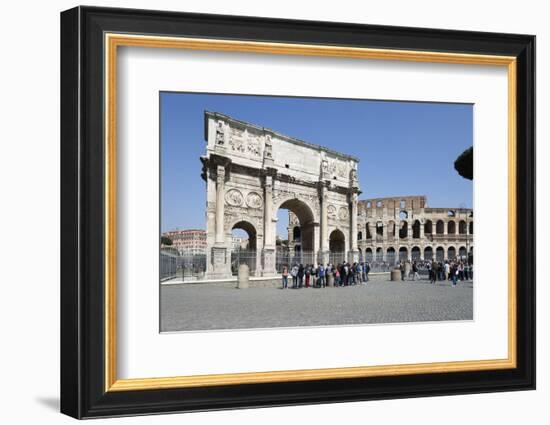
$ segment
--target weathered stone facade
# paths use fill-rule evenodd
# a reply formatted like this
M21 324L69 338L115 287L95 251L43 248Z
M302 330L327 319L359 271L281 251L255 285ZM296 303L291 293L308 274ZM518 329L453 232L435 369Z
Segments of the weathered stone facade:
M205 112L205 137L207 144L206 153L201 159L203 166L202 178L206 181L207 197L206 215L207 247L207 278L225 278L231 275L232 229L241 228L249 235L249 250L257 252L251 274L258 276L275 276L277 210L281 208L292 211L300 225L302 247L318 254L318 261L328 262L330 241L337 235L349 260L353 261L359 258L357 240L358 194L360 193L357 176L358 159L352 156L339 153L324 147L308 143L253 124L246 123L218 113Z
M382 261L391 262L395 259L432 259L434 254L438 260L451 259L459 256L464 258L473 253L473 231L474 223L473 210L465 208L428 208L426 196L407 196L401 197L382 198L361 200L359 204L359 222L358 242L362 255L375 261Z
M455 258L459 256L463 258L473 254L474 243L473 239L474 221L472 209L462 208L428 208L426 196L406 196L402 197L377 198L358 201L358 225L357 240L360 258L370 262L384 262L392 264L402 259L417 260L432 259L434 254L439 261ZM299 224L294 215L290 211L288 228L289 248L293 251L299 251L301 247L298 228Z

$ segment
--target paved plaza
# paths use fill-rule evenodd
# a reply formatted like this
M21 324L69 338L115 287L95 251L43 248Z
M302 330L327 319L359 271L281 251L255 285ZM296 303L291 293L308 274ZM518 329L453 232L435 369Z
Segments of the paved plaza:
M238 289L207 284L193 284L161 285L161 331L180 331L310 326L319 326L388 323L463 320L473 320L473 281L460 282L454 288L447 282L438 282L434 286L426 280L418 281L390 282L387 274L373 277L366 286L361 285L337 288L328 287L323 289L313 288L303 289L258 288Z

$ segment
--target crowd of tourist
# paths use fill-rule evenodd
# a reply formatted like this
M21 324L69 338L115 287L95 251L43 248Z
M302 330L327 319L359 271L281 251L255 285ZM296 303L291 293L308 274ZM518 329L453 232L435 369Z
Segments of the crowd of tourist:
M439 261L434 260L416 261L400 261L398 266L401 273L401 280L405 280L406 277L411 278L412 275L412 280L420 280L419 272L423 270L427 272L430 283L434 284L438 281L451 281L455 287L458 281L472 280L473 276L473 266L469 262L456 259L451 260Z
M430 282L435 284L436 281L446 281L444 280L452 281L454 287L458 281L471 280L473 277L473 266L466 261L456 260L446 260L442 262L433 261L427 262L425 266L429 274Z
M356 262L352 264L346 262L335 265L331 264L320 264L316 265L310 264L295 264L291 267L283 266L282 273L282 289L288 289L290 280L294 289L315 287L316 288L352 286L359 284L366 285L369 280L369 274L371 267L370 262ZM466 261L455 259L442 261L430 260L413 261L409 260L399 262L396 266L401 274L401 280L421 280L420 274L427 275L430 283L434 284L438 281L451 281L453 288L460 281L471 280L473 276L473 266Z
M318 288L324 288L328 286L338 287L349 286L360 284L366 284L369 279L370 266L368 262L356 262L352 264L346 262L335 265L329 263L328 265L320 264L316 265L310 264L295 264L290 268L283 265L282 276L283 289L287 289L289 284L289 280L292 279L292 288L296 289L313 287Z

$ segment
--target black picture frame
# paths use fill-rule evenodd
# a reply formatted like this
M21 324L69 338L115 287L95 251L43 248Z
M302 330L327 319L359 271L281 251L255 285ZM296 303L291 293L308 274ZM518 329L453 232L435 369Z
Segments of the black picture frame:
M92 7L77 7L61 13L61 353L61 412L76 418L81 418L306 404L535 389L535 36L322 22ZM105 392L104 296L105 245L104 236L104 121L104 32L131 33L240 40L255 40L280 43L298 43L391 49L515 56L517 60L517 366L512 369L288 382L132 391Z

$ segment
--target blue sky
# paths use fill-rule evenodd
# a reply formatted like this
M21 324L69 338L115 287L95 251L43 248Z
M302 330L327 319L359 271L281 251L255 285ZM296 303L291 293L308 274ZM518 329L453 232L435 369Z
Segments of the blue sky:
M472 182L459 176L454 169L453 162L460 153L472 145L473 105L457 104L356 100L178 93L162 92L160 96L161 108L161 231L177 228L205 228L205 182L200 178L201 170L200 156L204 154L206 145L204 138L204 110L215 111L280 132L290 136L356 156L360 159L358 173L362 194L359 199L379 197L411 195L426 195L430 207L472 207ZM286 234L286 211L279 210L278 234Z

